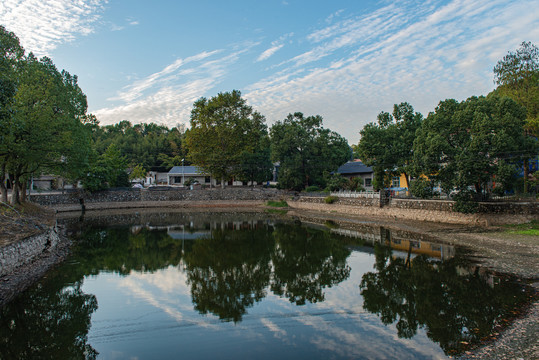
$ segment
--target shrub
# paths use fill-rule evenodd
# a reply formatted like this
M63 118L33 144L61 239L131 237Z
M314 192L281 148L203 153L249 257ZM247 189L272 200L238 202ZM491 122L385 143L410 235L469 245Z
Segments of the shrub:
M319 192L320 190L320 188L318 186L314 185L310 186L309 186L305 188L305 192Z
M266 204L267 206L276 207L288 207L288 206L287 202L283 200L279 201L269 200Z
M432 198L434 194L433 185L431 181L425 178L419 178L412 181L410 185L410 192L413 196L418 197L423 199Z
M328 196L324 198L325 203L330 204L331 204L337 201L338 199L338 197L334 196Z
M455 204L454 209L455 211L467 214L474 213L478 213L478 204L475 200L474 192L467 190L461 190L460 192L453 196L453 200L455 200Z

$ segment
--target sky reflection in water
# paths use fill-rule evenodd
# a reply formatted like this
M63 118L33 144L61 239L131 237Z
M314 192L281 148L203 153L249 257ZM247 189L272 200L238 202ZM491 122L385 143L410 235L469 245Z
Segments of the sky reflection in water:
M284 222L260 215L184 214L174 216L155 226L155 219L142 226L84 227L80 245L71 259L18 299L1 310L0 322L0 354L12 354L14 359L39 354L41 358L54 358L59 348L69 357L114 359L209 358L391 358L445 358L445 354L457 354L492 331L495 321L527 297L522 289L504 277L495 277L476 267L470 267L458 255L458 249L425 241L421 234L398 234L379 227L365 227L356 231L316 227Z

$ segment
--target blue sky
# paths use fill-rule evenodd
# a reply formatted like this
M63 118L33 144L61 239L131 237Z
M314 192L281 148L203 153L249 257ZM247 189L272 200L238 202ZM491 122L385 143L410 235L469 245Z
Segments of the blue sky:
M393 104L407 101L424 115L433 110L439 101L448 98L463 100L472 95L485 95L494 88L492 68L508 51L514 51L523 40L539 44L539 3L535 0L429 0L425 1L295 0L162 1L122 0L2 0L0 7L0 24L17 34L26 50L51 57L57 66L79 76L79 84L88 97L89 111L97 116L102 125L128 120L133 123L150 122L174 126L180 123L188 124L192 103L202 96L209 98L223 91L240 90L250 105L264 115L269 126L289 113L300 111L307 115L320 114L324 119L324 125L346 137L352 145L358 142L360 129L367 123L374 121L379 112L392 110Z

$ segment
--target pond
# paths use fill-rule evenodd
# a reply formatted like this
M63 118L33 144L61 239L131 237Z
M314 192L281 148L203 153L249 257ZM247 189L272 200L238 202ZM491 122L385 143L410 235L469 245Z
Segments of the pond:
M386 358L429 359L461 354L471 346L489 337L527 298L527 290L510 277L491 273L467 261L463 249L427 241L425 235L392 231L378 226L364 226L355 230L342 229L329 221L325 226L304 224L275 215L259 213L159 213L121 217L107 216L105 222L91 221L75 224L79 239L71 257L14 301L0 309L0 354L2 359L168 359L175 358L212 359L263 358L297 359Z

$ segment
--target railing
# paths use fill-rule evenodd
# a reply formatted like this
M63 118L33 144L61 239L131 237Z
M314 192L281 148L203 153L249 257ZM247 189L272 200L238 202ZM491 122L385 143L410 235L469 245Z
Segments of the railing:
M370 192L372 191L364 192L359 192L347 190L339 190L341 191L331 192L330 194L331 196L335 196L345 198L362 198L379 199L380 197L380 193L378 192Z

